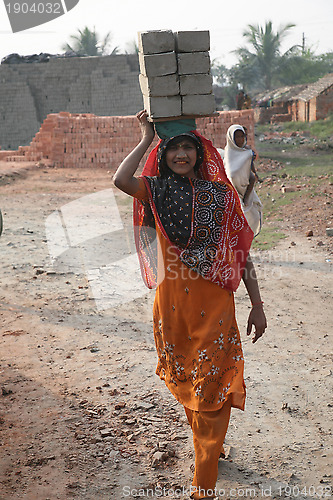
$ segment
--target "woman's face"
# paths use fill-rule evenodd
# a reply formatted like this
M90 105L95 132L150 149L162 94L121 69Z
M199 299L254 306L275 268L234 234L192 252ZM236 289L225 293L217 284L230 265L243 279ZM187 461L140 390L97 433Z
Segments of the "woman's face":
M234 141L236 145L240 148L241 148L244 146L245 142L245 135L243 131L238 129L238 130L235 131L234 136Z
M178 141L176 140L171 142L167 147L165 155L165 160L167 165L171 170L179 175L192 178L196 178L197 176L194 170L195 165L197 160L197 152L196 147L194 143L191 139L186 138L182 138Z

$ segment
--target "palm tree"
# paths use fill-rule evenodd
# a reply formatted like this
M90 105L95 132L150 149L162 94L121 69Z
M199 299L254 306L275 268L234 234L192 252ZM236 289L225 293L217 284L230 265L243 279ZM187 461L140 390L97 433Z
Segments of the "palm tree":
M254 68L257 75L257 79L262 79L264 88L269 90L272 85L272 80L275 74L278 74L278 69L280 58L284 56L280 54L281 43L291 28L295 26L294 24L287 24L281 27L275 32L273 31L272 22L267 21L264 28L258 25L248 25L247 29L243 31L243 36L251 47L252 51L246 47L242 47L234 51L240 58L240 63L246 63ZM292 49L288 49L288 52Z
M102 41L99 41L99 36L96 32L95 28L91 31L87 26L82 30L78 29L78 35L71 35L70 37L73 41L72 45L67 43L62 46L62 49L66 51L73 51L82 54L92 56L98 56L107 55L108 51L108 46L110 42L111 38L111 32L108 32ZM117 54L119 49L116 47L112 50L111 54Z

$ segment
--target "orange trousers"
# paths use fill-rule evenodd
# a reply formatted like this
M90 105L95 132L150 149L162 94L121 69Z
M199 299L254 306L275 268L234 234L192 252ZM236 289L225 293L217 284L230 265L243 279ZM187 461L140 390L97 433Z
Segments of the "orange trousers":
M195 411L184 407L186 415L192 430L195 455L195 470L192 485L192 490L197 489L191 496L194 500L200 500L204 498L214 498L211 492L215 489L218 473L218 462L221 451L223 452L223 444L229 423L231 410L231 401L229 398L220 410L212 411Z

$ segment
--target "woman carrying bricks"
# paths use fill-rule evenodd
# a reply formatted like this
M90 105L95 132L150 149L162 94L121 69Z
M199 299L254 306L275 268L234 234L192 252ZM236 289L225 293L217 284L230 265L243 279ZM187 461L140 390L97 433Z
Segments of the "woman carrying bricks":
M182 404L192 429L195 454L195 470L191 491L191 499L215 498L218 463L229 421L231 407L245 409L245 386L243 378L244 363L240 337L236 321L233 295L242 277L253 305L248 320L247 335L254 329L252 342L256 342L265 332L266 321L254 268L248 253L253 236L244 216L236 192L226 177L220 156L210 142L194 130L182 129L177 122L170 125L169 137L164 138L151 152L140 177L134 176L140 162L153 140L155 132L144 110L136 114L142 130L142 140L120 165L114 177L116 187L134 197L134 225L136 242L143 278L149 288L157 287L153 311L154 336L158 357L157 373L177 400Z

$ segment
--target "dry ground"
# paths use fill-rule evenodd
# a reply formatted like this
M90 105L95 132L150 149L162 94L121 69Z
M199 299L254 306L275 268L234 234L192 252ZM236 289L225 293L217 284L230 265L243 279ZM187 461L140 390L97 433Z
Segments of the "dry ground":
M74 245L51 263L45 223L47 217L68 203L92 193L112 188L111 175L104 170L56 169L23 165L19 173L0 176L1 209L4 216L4 232L0 240L1 261L0 320L0 500L12 500L144 498L160 497L164 487L164 498L188 498L187 494L175 496L172 492L190 487L193 453L190 432L181 408L154 373L156 361L151 322L153 291L131 300L131 286L125 302L105 304L92 286L91 268L102 268L133 252L130 201L118 191L115 195L124 226L121 241L108 233L92 238L88 219L86 241ZM318 247L316 241L286 227L287 237L271 251L258 251L254 254L269 324L266 336L254 346L245 334L249 302L242 284L236 294L237 313L246 359L246 382L248 393L245 413L234 409L227 437L231 450L228 459L221 462L217 486L223 499L246 498L331 498L332 474L332 256L325 245Z

